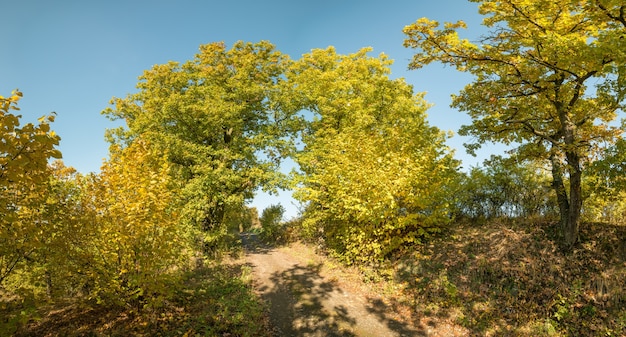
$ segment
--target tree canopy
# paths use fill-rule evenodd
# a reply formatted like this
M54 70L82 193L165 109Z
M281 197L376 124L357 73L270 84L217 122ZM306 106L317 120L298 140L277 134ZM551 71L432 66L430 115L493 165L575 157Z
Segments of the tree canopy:
M350 55L339 55L332 47L324 50L314 50L294 63L286 73L287 83L291 89L288 93L297 110L303 109L309 113L302 129L303 148L294 156L301 170L298 176L296 198L308 205L304 224L310 232L322 231L324 239L340 254L350 260L357 258L366 260L380 258L418 241L447 222L446 186L452 179L458 163L452 159L452 152L443 144L447 136L438 129L427 124L426 117L427 104L422 95L413 93L412 88L401 79L389 79L391 61L384 55L377 57L368 56L369 48Z
M550 162L554 187L558 201L564 237L569 246L577 241L579 220L582 204L581 179L584 168L602 144L614 141L622 131L610 124L624 106L626 91L626 24L625 5L619 1L586 1L508 0L504 1L470 0L479 4L480 13L486 16L483 22L491 31L477 43L460 38L457 30L465 27L465 22L445 23L441 28L438 22L423 18L405 28L405 46L416 49L410 68L417 69L432 62L440 62L454 66L457 70L474 74L474 81L453 97L452 106L470 114L473 124L462 127L459 134L472 136L476 143L468 144L470 152L486 142L493 141L519 145L516 154L522 158L540 158Z
M260 187L271 189L276 187L281 179L278 167L281 156L289 143L280 132L280 122L282 117L271 103L288 59L276 50L270 43L262 41L258 43L237 42L230 50L222 43L214 43L201 46L200 51L193 60L180 64L173 62L155 66L143 74L138 85L139 92L112 101L113 107L104 111L110 118L126 120L128 129L113 130L110 134L119 142L131 142L138 134L151 141L154 146L167 152L177 179L183 182L182 193L185 199L184 215L188 220L200 225L206 232L219 231L228 207L240 207Z

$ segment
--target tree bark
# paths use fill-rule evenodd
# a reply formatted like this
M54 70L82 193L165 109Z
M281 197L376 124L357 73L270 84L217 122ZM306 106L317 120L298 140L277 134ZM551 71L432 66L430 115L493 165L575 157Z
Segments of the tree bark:
M566 151L567 166L569 177L569 196L564 183L562 166L560 161L555 153L551 154L550 158L552 167L552 175L553 179L552 186L555 192L556 192L560 215L560 227L564 242L570 249L578 240L579 225L582 206L582 183L581 185L582 172L580 166L580 157L574 152Z
M566 190L563 179L563 174L561 164L555 152L553 152L550 156L552 176L553 180L552 185L557 197L557 202L559 207L560 219L560 225L561 233L565 233L568 223L567 225L569 210L569 202Z
M570 191L569 195L570 199L569 204L570 204L568 218L564 232L565 243L571 248L578 240L579 225L581 209L582 209L582 187L581 183L582 177L582 172L580 166L580 159L577 153L570 151L566 153L570 178Z

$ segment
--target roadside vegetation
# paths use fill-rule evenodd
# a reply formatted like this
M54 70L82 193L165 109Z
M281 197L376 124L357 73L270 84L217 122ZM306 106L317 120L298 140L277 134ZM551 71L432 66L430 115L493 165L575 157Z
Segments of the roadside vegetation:
M473 75L474 81L451 100L453 106L473 119L458 132L475 140L466 146L469 152L492 141L514 146L505 157L494 156L480 166L463 169L446 142L451 135L427 123L428 101L402 78L390 78L390 59L367 48L348 55L338 54L334 48L316 49L294 61L267 42L207 43L189 62L155 65L141 76L135 93L113 100L103 114L126 125L105 132L112 146L99 173L82 174L60 162L59 137L51 128L55 114L22 125L18 104L23 95L18 90L0 100L0 334L23 336L52 335L269 335L265 306L253 290L249 268L231 257L241 253L240 232L256 231L266 243L281 244L301 240L327 255L329 263L352 269L386 295L386 308L419 326L427 317L459 326L470 335L569 336L618 336L626 334L626 157L626 146L617 120L626 99L626 6L617 0L591 1L469 0L478 3L490 32L477 44L459 37L464 22L439 24L424 17L405 28L405 46L415 50L412 70L437 61ZM282 205L270 206L261 213L247 205L257 190L272 191L290 188L303 207L299 218L284 222ZM290 174L280 172L281 162L290 157L297 165Z

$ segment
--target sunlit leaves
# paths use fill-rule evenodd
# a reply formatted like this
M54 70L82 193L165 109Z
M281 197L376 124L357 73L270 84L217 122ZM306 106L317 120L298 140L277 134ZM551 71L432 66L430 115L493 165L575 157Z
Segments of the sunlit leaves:
M111 150L111 158L102 166L102 172L85 185L84 199L85 211L91 215L86 221L92 221L91 227L94 232L89 249L91 255L90 268L98 295L114 295L131 296L126 300L149 294L162 294L165 281L172 268L183 266L187 263L190 253L191 233L179 219L179 205L176 193L177 187L170 175L170 166L165 155L152 152L149 142L138 137L129 147L123 149L113 144Z
M17 103L22 96L21 92L15 90L9 98L0 96L0 283L6 278L21 261L33 253L41 244L46 231L46 223L39 213L39 207L45 200L46 185L50 172L47 166L49 158L61 158L60 152L55 147L59 144L60 137L50 130L49 124L54 121L54 115L39 118L38 124L28 123L20 126L20 115L16 115L11 112L17 110Z
M415 69L436 61L454 66L475 76L475 80L454 97L452 106L469 114L473 121L471 125L463 126L459 132L476 140L467 148L471 152L484 143L493 141L519 145L517 153L521 158L535 158L552 163L554 186L561 210L561 220L567 244L571 245L577 241L578 219L582 205L581 180L583 167L606 142L612 143L622 131L610 125L623 105L626 92L624 64L624 35L626 28L624 5L613 1L587 3L583 1L511 0L503 1L471 0L479 4L480 13L486 16L484 24L492 29L478 44L459 39L456 35L456 25L446 24L440 29L438 22L422 19L404 29L406 36L405 46L417 49L411 67ZM564 180L568 180L569 192L565 192Z
M615 135L615 130L607 129L603 124L615 118L615 110L624 94L624 88L617 87L608 65L623 65L625 60L616 39L610 43L598 37L607 34L607 20L599 17L598 8L568 1L474 1L480 3L481 13L487 16L485 23L489 26L497 25L490 34L483 39L481 45L474 45L454 38L457 27L447 24L440 31L436 22L422 19L404 29L408 38L404 45L418 49L412 67L417 68L434 61L452 64L460 70L468 71L477 77L477 81L467 86L454 101L454 106L469 113L474 119L474 124L463 129L464 133L474 136L481 142L494 140L506 142L543 141L564 150L564 119L574 125L580 138L573 141L576 151L583 151L587 145L599 139L609 139ZM596 97L592 96L593 90L587 85L592 77L597 85ZM610 87L618 90L604 91Z
M288 151L290 143L284 135L280 122L284 119L270 98L275 94L287 59L269 43L264 41L255 44L239 42L229 49L222 43L214 43L201 46L200 51L193 60L181 64L173 62L156 66L144 72L138 85L139 92L122 99L116 98L112 102L115 106L103 112L111 117L125 120L129 130L118 130L111 132L120 142L129 141L138 135L150 140L155 147L167 151L169 162L173 164L172 171L176 179L182 182L182 194L186 200L184 214L188 220L199 225L207 231L219 228L223 221L225 210L230 206L239 206L251 198L254 191L261 186L271 189L281 182L277 163Z
M305 217L305 225L309 231L322 231L328 243L348 260L360 259L364 260L380 258L418 240L447 221L445 209L445 184L452 177L456 165L443 143L445 136L435 128L427 126L425 111L428 106L420 95L414 95L410 87L402 80L391 80L388 76L391 62L383 55L377 58L367 56L368 48L351 55L337 55L332 47L325 50L315 50L303 56L287 73L287 82L294 88L289 97L296 97L303 108L313 114L303 131L304 149L295 157L303 173L298 176L298 190L295 197L309 205Z

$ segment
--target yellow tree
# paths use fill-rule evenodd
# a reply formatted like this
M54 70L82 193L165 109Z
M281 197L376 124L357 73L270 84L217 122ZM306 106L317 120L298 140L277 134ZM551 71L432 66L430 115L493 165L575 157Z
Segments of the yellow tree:
M180 211L177 196L179 189L170 176L171 165L164 154L158 155L151 152L149 142L137 138L132 144L125 148L115 145L111 146L110 159L103 165L101 173L85 186L84 196L85 212L90 213L94 223L91 227L94 231L90 248L92 265L89 271L93 280L94 291L98 296L111 295L121 295L120 300L125 301L144 297L156 300L167 291L166 282L174 271L185 265L189 260L191 236L179 220Z
M39 211L42 204L45 200L47 184L50 171L47 166L49 158L61 158L61 153L55 148L59 143L60 137L50 130L50 123L54 121L54 115L41 117L38 124L28 123L20 127L20 116L11 112L18 110L17 103L22 96L21 92L15 91L7 98L0 96L0 285L20 263L29 258L42 243L42 239L46 234L48 224L43 220Z
M621 131L609 125L623 105L626 92L626 5L618 0L574 1L570 0L469 0L480 4L478 11L486 17L482 23L492 30L476 44L458 37L457 29L466 27L463 22L446 23L440 28L438 22L423 18L405 28L405 46L417 49L410 67L414 70L432 62L440 62L454 66L459 70L474 75L474 81L453 98L452 106L468 113L473 120L472 124L461 128L460 134L474 137L476 142L467 146L470 151L489 141L518 144L517 154L523 158L539 158L550 164L552 175L552 185L557 197L564 242L571 247L577 240L583 198L581 181L584 169L594 152L604 141L612 142Z
M313 116L304 116L302 141L305 147L295 156L302 172L298 179L298 190L295 196L308 205L304 223L309 230L321 231L329 244L347 259L379 259L416 242L448 222L447 210L446 185L455 175L457 164L445 144L446 135L436 128L428 125L425 113L428 107L421 94L414 94L411 87L401 79L389 79L391 61L385 56L371 57L366 54L372 49L364 49L350 55L338 55L332 47L325 50L315 50L295 62L286 75L288 88L287 97L294 110L308 110Z
M84 290L89 283L88 272L93 262L91 252L95 233L94 226L94 213L88 211L83 200L85 188L88 181L87 177L79 173L72 167L68 167L60 160L55 160L49 165L51 172L45 201L41 208L43 218L47 225L46 234L41 238L42 246L37 252L34 258L38 265L40 272L34 273L33 277L43 277L45 282L37 282L46 285L48 296L53 298L59 296L76 294L76 292Z

